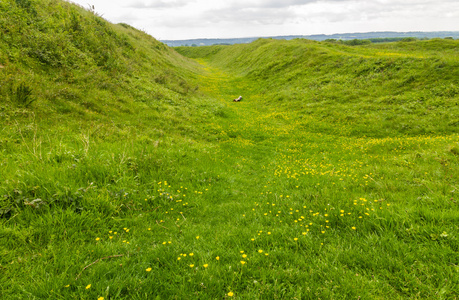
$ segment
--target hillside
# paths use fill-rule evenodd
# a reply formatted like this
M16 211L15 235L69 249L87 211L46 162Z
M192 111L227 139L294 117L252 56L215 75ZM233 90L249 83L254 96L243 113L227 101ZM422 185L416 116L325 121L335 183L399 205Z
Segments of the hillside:
M0 5L2 34L0 40L0 58L2 81L0 92L2 99L2 110L9 122L20 122L25 118L33 118L39 120L46 118L51 122L77 123L85 128L89 121L100 122L113 125L125 122L131 115L142 116L136 119L142 123L147 119L154 118L160 119L160 123L180 122L175 115L178 111L186 116L191 111L184 108L190 104L198 89L196 81L196 64L184 58L171 49L142 32L124 24L112 25L92 12L63 1L44 1L23 0L19 1L3 1Z
M0 3L0 299L413 299L458 299L459 231L458 41L441 39L350 46L332 42L319 42L301 39L286 41L261 39L247 45L170 48L127 24L110 24L92 11L58 0L5 0ZM241 94L242 102L231 101Z

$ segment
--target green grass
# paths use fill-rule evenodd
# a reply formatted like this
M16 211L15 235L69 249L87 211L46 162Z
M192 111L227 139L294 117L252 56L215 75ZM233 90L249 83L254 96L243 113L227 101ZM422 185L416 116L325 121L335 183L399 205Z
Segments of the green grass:
M0 28L4 28L0 40L0 98L0 299L17 299L295 299L459 299L459 211L458 60L458 42L449 39L350 46L324 42L259 40L247 45L177 48L181 55L128 25L112 25L93 13L62 1L16 1L0 2ZM238 103L230 101L241 94L244 100Z

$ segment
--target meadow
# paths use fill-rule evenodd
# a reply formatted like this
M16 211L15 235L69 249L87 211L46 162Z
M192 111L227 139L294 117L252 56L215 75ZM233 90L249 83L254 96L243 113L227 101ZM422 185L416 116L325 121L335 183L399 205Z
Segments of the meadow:
M126 24L110 24L95 12L58 0L7 0L0 3L0 257L0 299L459 299L459 41L439 39L349 46L335 43L300 40L285 41L262 39L246 45L170 48ZM242 102L231 102L241 94Z

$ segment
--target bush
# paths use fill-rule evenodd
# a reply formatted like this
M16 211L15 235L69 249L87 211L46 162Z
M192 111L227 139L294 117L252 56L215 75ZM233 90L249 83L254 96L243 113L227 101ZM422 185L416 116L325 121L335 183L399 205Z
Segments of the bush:
M363 45L371 44L371 41L366 39L354 39L352 40L348 40L343 42L344 44L352 46Z

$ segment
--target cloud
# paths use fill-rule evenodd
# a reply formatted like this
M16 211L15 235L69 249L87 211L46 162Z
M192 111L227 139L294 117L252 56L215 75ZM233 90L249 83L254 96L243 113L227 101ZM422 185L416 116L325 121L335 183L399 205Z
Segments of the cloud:
M169 0L165 1L161 0L155 0L153 1L137 1L129 5L124 6L127 8L142 9L164 9L184 7L193 1L181 0Z
M224 22L254 24L277 24L279 25L285 22L286 20L296 18L295 12L288 10L269 9L249 8L236 8L234 9L230 9L212 10L205 12L201 14L200 19L202 19L212 23L222 23Z
M97 11L103 14L107 19L117 22L125 22L142 29L155 36L160 36L166 39L198 37L219 37L260 36L349 32L380 31L420 31L457 30L459 26L459 0L295 0L229 0L221 1L199 0L91 0ZM71 0L85 6L89 0Z

